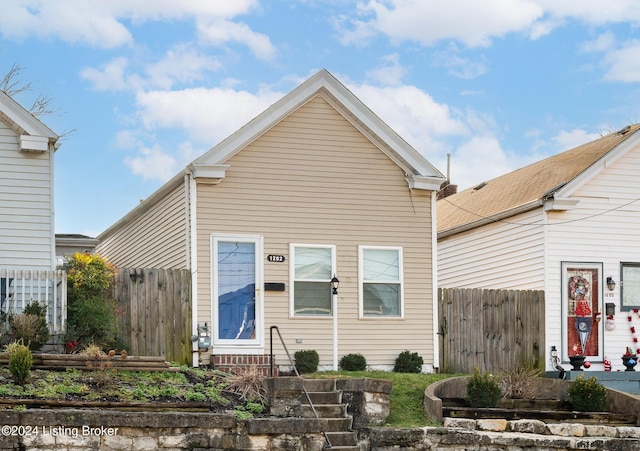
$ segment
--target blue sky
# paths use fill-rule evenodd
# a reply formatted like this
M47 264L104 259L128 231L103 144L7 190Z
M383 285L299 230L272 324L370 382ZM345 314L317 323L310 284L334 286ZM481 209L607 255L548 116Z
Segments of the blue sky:
M19 80L31 83L31 90L15 96L28 109L39 93L51 98L55 112L39 118L65 139L55 157L56 232L98 235L191 162L320 69L325 67L444 174L448 152L451 156L451 180L462 189L640 121L640 3L635 0L450 0L446 2L427 0L209 0L4 0L0 24L0 75L6 74L15 63L23 68Z

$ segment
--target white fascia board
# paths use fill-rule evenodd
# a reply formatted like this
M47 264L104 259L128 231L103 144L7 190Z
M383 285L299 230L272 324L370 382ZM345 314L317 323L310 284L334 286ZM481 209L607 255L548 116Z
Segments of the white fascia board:
M438 191L443 183L446 179L445 177L433 177L425 176L411 175L406 178L408 184L411 189L430 190L434 191Z
M219 181L226 177L226 170L231 166L227 165L210 164L200 163L195 162L188 166L188 168L192 175L194 179L203 178L210 179L214 179Z
M19 135L20 152L32 152L43 153L49 151L49 138L44 136Z
M12 121L29 135L42 136L47 137L50 142L55 142L59 139L58 135L18 103L10 96L0 90L0 110Z
M605 155L568 183L555 193L553 197L568 198L580 188L586 184L590 180L632 149L640 147L640 131L636 131L628 138L605 154Z
M579 199L567 198L556 197L548 199L544 203L544 211L565 211L574 209L577 204L579 203Z

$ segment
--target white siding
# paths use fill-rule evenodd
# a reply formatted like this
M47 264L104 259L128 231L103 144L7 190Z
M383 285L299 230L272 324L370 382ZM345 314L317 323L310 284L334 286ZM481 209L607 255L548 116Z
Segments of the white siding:
M49 152L39 153L24 153L19 151L18 134L0 120L0 213L0 268L44 269L48 270L53 268L54 262L52 211L52 157Z
M132 220L125 223L121 228L100 238L100 242L96 248L96 252L118 267L139 268L177 269L187 269L188 254L186 240L187 231L185 189L184 183L180 180L175 186Z
M529 289L544 289L544 230L542 209L540 208L502 221L443 239L438 242L438 283L440 288Z
M593 178L571 197L580 200L575 209L565 212L553 212L549 215L547 289L546 295L547 309L547 347L560 344L562 339L562 322L556 319L561 317L561 261L603 263L603 283L607 276L612 276L618 284L612 293L603 285L602 311L604 316L604 303L613 302L616 306L616 331L604 331L604 320L599 324L600 333L604 334L604 353L614 365L613 370L624 369L620 358L627 346L633 346L626 312L620 312L620 262L640 262L640 200L640 149L636 148L616 161L604 171ZM640 331L640 319L634 314L632 324ZM601 365L593 365L594 369L602 369Z

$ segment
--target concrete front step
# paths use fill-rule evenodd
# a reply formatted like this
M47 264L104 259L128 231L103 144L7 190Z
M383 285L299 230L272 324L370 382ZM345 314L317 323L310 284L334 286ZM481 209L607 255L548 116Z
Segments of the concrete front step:
M327 405L317 404L314 403L313 407L320 418L343 418L347 417L346 406L345 404L331 404ZM298 411L300 416L306 418L315 418L314 412L311 406L307 404L300 407Z
M314 405L342 404L342 392L308 392L309 397ZM308 404L307 396L303 396L302 404Z
M355 446L357 443L356 432L327 432L326 435L332 446L331 449L334 449L339 446L345 447L350 446Z
M291 434L333 432L350 432L352 418L298 418L290 417L288 418L258 418L250 420L247 425L248 434Z
M336 379L304 379L303 383L306 390L310 392L331 392L336 391Z

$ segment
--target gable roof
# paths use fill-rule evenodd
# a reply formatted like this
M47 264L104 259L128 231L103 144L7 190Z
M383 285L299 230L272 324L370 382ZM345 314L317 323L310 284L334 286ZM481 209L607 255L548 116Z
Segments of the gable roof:
M437 201L438 238L443 238L543 206L547 202L549 208L561 210L569 208L576 202L568 199L572 192L594 175L604 169L611 160L618 157L640 140L640 124L636 124L559 154L555 155Z
M200 176L204 177L223 178L227 167L224 163L234 155L315 96L320 94L326 100L373 143L405 172L410 188L437 190L445 178L438 170L367 107L350 91L326 70L322 69L240 129L197 159L188 167L196 178Z
M5 122L21 136L25 136L47 138L42 142L50 143L54 143L59 139L58 135L32 114L23 107L4 91L0 90L0 119Z

